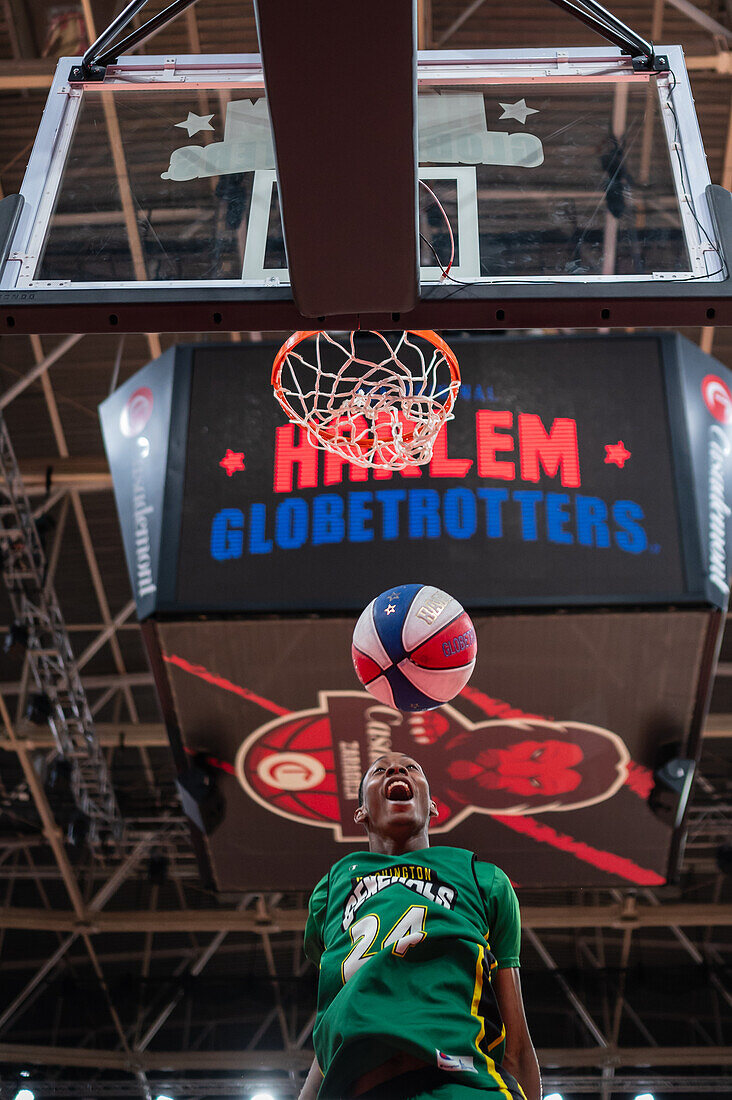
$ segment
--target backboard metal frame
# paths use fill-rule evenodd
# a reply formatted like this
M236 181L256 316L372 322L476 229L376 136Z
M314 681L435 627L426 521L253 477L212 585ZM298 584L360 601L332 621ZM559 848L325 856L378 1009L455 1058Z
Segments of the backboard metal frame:
M689 271L626 275L491 277L477 275L460 222L471 215L465 173L458 182L458 239L460 255L467 258L455 272L460 284L445 283L437 266L422 267L419 305L407 314L357 315L322 318L323 328L357 328L367 318L368 328L411 327L488 329L523 327L591 327L732 324L732 296L728 260L732 253L732 198L723 189L711 187L681 47L665 47L670 73L639 72L617 48L602 49L428 52L419 54L418 78L421 89L439 86L630 82L657 85L685 239L691 262ZM108 67L104 81L70 83L68 77L75 58L60 61L22 187L23 209L7 245L8 258L0 276L0 332L277 330L310 326L295 308L285 269L260 271L256 241L248 242L242 279L199 281L82 282L39 280L35 275L56 204L67 156L86 91L111 90L115 96L128 96L154 85L158 88L263 91L263 74L259 55L222 55L205 57L128 57ZM422 168L419 175L427 180L444 175L441 168Z

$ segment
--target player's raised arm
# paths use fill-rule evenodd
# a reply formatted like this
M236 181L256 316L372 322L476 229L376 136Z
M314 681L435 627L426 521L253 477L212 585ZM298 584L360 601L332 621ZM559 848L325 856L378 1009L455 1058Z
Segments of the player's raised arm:
M505 1033L505 1046L500 1066L501 1071L511 1075L518 1082L527 1100L541 1100L541 1084L539 1066L529 1032L524 1010L519 974L521 938L521 923L518 899L508 876L494 865L479 863L475 864L477 880L483 897L488 924L487 935L495 962L491 985Z
M493 982L497 1002L506 1030L506 1045L502 1065L521 1085L527 1100L541 1100L542 1094L539 1065L528 1029L524 1009L518 968L497 969Z
M299 1096L299 1100L317 1100L318 1093L323 1076L316 1058L314 1059L305 1082Z

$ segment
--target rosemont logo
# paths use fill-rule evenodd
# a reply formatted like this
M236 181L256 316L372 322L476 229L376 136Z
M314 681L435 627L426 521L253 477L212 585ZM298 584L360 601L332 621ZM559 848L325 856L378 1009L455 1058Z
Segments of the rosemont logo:
M260 761L256 770L260 778L272 787L284 791L304 791L319 786L326 777L326 769L319 760L308 754L292 752L282 752L273 754Z
M732 393L724 381L716 375L708 374L702 381L701 390L704 401L710 413L720 422L726 424L732 423Z
M149 387L143 386L134 391L126 403L120 415L120 431L127 437L133 437L139 435L145 427L151 417L153 408L153 394Z

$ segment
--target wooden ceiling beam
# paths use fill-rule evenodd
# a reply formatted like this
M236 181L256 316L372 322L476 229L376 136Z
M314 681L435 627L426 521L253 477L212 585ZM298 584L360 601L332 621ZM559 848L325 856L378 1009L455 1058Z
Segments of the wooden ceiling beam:
M55 59L46 58L42 59L3 60L0 75L0 91L28 90L50 88L57 63Z

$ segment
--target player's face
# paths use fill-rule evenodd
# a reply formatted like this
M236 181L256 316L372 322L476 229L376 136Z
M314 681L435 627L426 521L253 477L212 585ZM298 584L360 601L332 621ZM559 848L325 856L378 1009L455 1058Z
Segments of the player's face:
M433 811L427 779L420 765L412 757L399 753L388 753L376 759L366 774L363 791L363 805L368 830L388 835L392 831L401 833L409 828L419 829L425 827Z

